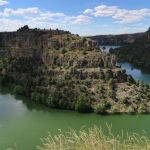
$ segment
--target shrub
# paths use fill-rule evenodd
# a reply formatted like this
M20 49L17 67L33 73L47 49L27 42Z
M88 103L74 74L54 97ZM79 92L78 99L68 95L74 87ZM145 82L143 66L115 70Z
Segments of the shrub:
M140 114L145 112L145 107L143 103L140 103L138 107L137 112Z
M16 85L13 89L13 93L16 94L20 95L24 95L24 88L22 86L18 85Z
M111 108L111 113L116 113L117 111L118 110L116 105L113 105Z
M113 74L112 70L108 69L105 74L105 79L108 80L111 78L113 78Z
M125 104L128 102L128 98L127 97L123 97L121 100L122 103Z
M47 99L46 98L46 103L47 105L52 107L53 105L53 99L52 95L49 95Z
M87 112L91 112L92 110L90 106L86 104L86 103L82 95L80 95L77 100L77 101L75 105L75 110L77 110L79 112L86 113Z
M94 107L94 112L98 114L105 113L107 108L109 104L105 102L103 102L99 104Z
M135 112L134 107L132 105L128 107L126 112L130 114Z
M110 99L111 98L115 99L116 94L114 90L112 89L108 89L107 91L107 95Z
M67 52L66 48L62 48L62 52L61 50L62 54L65 54Z
M132 76L130 75L128 75L127 78L127 82L135 84L136 83Z

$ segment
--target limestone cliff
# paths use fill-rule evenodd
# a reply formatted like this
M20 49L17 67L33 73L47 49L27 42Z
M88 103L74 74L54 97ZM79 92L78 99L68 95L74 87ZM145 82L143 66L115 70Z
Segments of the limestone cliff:
M33 29L29 29L28 26L24 26L15 32L0 32L0 56L4 56L21 57L28 57L41 56L44 49L55 49L57 50L64 47L70 49L90 49L98 47L97 43L95 41L87 39L88 38L81 38L77 35L74 35L67 31L59 30L47 30Z

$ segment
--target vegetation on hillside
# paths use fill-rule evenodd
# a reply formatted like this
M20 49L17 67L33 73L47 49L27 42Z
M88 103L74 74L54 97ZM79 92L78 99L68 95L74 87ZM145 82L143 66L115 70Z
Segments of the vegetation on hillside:
M114 49L115 50L111 49L110 52L111 53L115 54L119 61L124 62L129 62L138 67L142 68L146 68L150 70L150 30L149 30L141 37L136 39L135 42L132 43L122 47Z
M143 36L144 33L135 33L133 34L126 34L110 35L103 35L89 36L89 38L90 38L97 41L99 45L126 45L134 42L135 40L136 39Z
M118 68L116 66L116 58L113 56L100 51L94 41L86 38L82 38L77 35L74 35L67 32L57 30L59 31L53 32L53 36L48 38L48 43L42 40L40 41L44 46L37 55L32 54L28 55L28 53L36 51L38 46L36 44L33 50L26 49L31 43L25 43L25 49L21 50L14 48L9 49L0 47L0 84L11 88L15 94L23 95L27 97L31 100L49 107L63 109L76 110L80 112L84 112L107 113L145 113L150 112L150 86L143 84L141 85L130 76L127 75L124 69ZM32 32L41 38L40 30L30 30L26 27L16 32L24 32L19 34L23 39L27 32L23 30L29 30L29 36L27 33L26 38L30 37ZM42 38L52 32L42 30ZM12 40L10 37L9 42L13 44Z

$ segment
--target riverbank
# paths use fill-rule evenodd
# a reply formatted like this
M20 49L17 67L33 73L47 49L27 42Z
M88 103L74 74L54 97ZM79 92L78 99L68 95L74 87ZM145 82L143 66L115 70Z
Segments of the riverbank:
M71 131L64 134L60 130L58 135L52 136L49 133L48 137L42 139L42 142L43 146L37 146L37 149L40 150L59 150L57 149L66 150L112 150L150 150L150 142L149 138L145 135L142 136L135 133L134 133L131 135L130 136L127 132L126 134L122 132L122 134L120 135L114 136L114 135L111 130L111 126L109 126L107 125L108 130L108 134L105 134L102 129L95 126L92 128L88 129L88 132L84 130L81 130L78 132L74 130L69 130Z

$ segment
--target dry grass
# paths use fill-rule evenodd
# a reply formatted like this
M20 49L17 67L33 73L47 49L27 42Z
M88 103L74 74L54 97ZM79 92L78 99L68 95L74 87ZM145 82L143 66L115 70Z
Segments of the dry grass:
M149 139L145 136L141 136L137 134L129 135L128 134L124 135L125 134L114 136L111 131L111 127L109 125L108 128L108 135L105 135L101 128L94 126L94 127L88 130L88 132L82 130L78 132L71 130L65 134L64 134L60 131L59 130L60 133L54 137L49 134L47 138L42 139L42 147L38 146L37 147L38 150L150 150L150 143Z

